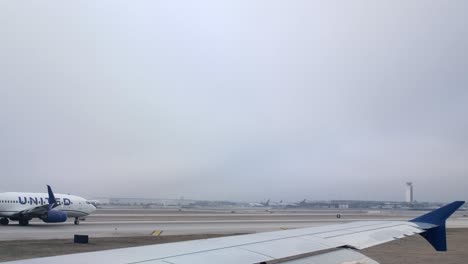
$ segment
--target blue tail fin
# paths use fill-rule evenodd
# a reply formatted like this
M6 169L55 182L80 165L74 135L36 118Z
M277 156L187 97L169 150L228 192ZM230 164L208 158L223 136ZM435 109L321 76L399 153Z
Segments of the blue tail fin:
M50 186L48 185L47 184L48 191L48 195L49 209L51 209L57 206L57 202L52 190Z
M447 251L446 234L446 229L445 225L446 219L450 217L454 212L464 204L464 201L455 201L438 209L416 218L410 221L410 222L430 224L435 226L430 228L425 232L421 234L437 251Z

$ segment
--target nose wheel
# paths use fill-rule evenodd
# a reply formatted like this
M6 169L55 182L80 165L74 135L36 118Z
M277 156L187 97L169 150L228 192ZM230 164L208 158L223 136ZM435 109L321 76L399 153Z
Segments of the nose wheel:
M80 224L80 220L77 218L75 218L74 223L75 225L79 225Z
M0 224L4 226L8 225L9 223L9 219L7 218L1 218L0 220Z

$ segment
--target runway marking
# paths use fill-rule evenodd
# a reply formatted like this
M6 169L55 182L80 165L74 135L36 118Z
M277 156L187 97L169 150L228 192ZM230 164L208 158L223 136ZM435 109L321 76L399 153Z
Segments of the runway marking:
M163 232L163 230L155 230L150 234L153 236L160 236Z

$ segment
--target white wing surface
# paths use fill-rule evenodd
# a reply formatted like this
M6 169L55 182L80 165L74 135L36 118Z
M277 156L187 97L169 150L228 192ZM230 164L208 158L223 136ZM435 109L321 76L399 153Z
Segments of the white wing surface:
M378 263L355 251L404 237L427 232L437 232L425 238L437 249L441 249L434 245L445 241L445 220L449 216L463 204L463 202L455 202L409 222L399 221L366 221L318 227L306 228L208 239L137 247L84 253L11 262L29 264L41 263L54 264L96 263L123 264L135 264L139 263L150 264L242 264L267 263L319 263L323 264L342 263ZM440 233L442 226L444 236Z

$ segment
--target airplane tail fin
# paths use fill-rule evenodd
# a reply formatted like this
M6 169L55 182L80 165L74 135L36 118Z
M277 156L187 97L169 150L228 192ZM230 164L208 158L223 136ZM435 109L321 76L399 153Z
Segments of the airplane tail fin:
M57 201L51 188L48 184L47 186L48 190L48 195L49 209L51 209L57 206Z
M434 248L437 251L447 251L446 232L446 228L445 223L447 218L448 218L466 202L463 201L456 201L451 203L433 211L409 221L411 222L427 224L432 226L427 229L427 231L421 234Z

